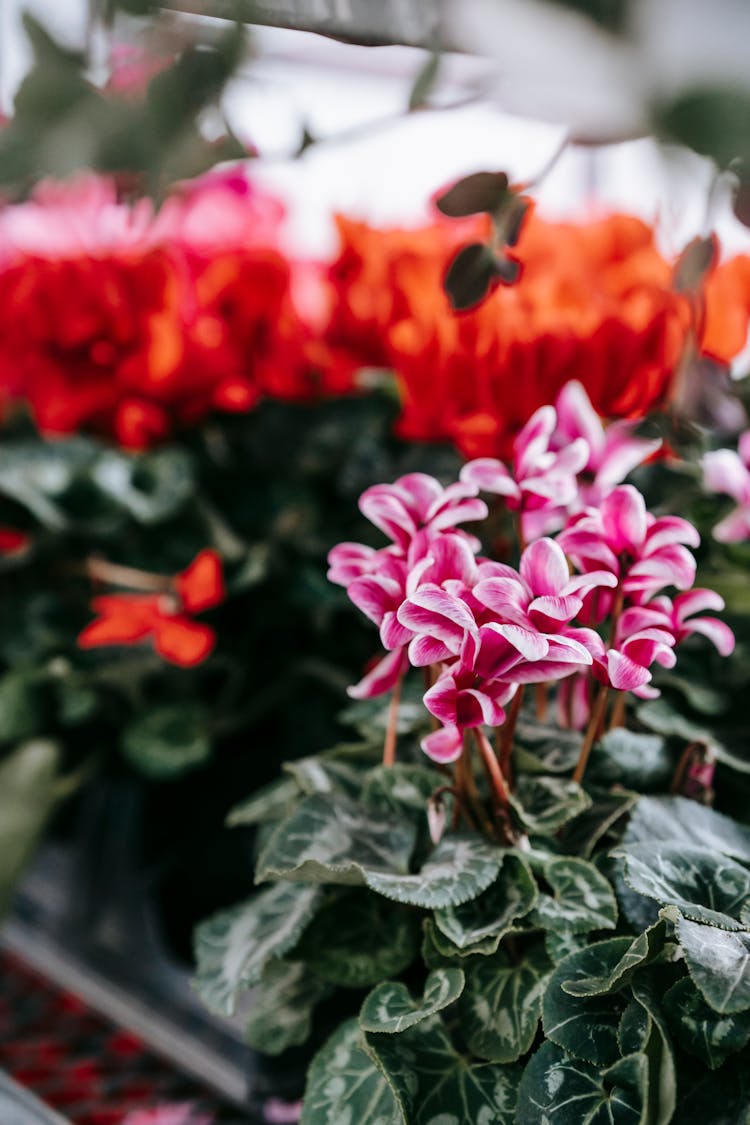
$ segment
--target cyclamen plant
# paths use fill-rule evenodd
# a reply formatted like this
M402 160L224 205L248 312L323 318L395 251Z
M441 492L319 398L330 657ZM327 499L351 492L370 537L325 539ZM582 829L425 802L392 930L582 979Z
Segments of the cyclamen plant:
M577 387L533 416L516 440L511 466L487 459L467 463L452 484L415 472L364 491L360 509L390 541L381 548L346 542L331 550L329 576L377 626L384 652L349 693L358 701L349 716L362 741L287 765L287 776L233 810L229 824L260 826L256 881L266 886L246 901L207 920L197 930L198 987L209 1006L231 1015L242 990L255 986L247 1039L260 1050L276 1055L339 1023L311 1061L301 1113L301 1125L467 1123L665 1125L671 1122L750 1121L750 829L682 794L710 799L712 760L646 729L628 701L658 697L657 670L673 671L684 644L709 642L725 657L735 647L731 628L711 614L724 606L719 594L695 585L698 531L683 517L651 514L640 491L621 478L659 448L623 426L607 432ZM519 534L517 564L485 554L475 535L503 506L515 516ZM551 696L556 696L558 723L546 718Z

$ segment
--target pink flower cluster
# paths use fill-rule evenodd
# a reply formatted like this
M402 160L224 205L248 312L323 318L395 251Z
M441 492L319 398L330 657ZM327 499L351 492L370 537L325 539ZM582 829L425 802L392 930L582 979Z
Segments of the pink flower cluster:
M538 410L516 440L512 466L485 458L465 464L458 482L445 486L419 472L367 490L360 499L361 510L392 542L380 550L348 542L331 550L329 578L347 589L350 599L377 625L386 654L351 692L355 698L371 697L395 688L409 665L426 669L425 707L440 725L422 741L424 751L437 762L452 762L461 755L466 730L503 725L508 704L523 684L568 680L560 696L566 718L578 726L593 682L648 698L658 693L651 685L651 665L674 666L676 646L692 633L704 634L724 656L734 648L733 634L723 622L694 614L724 606L711 590L691 589L697 565L689 548L699 544L696 529L683 518L651 515L636 487L618 484L622 475L656 450L658 443L637 440L627 422L605 432L577 383L563 390L560 404ZM509 509L527 518L523 533L533 540L521 550L519 568L478 556L479 543L458 525L486 518L489 506L478 495L480 490L503 497ZM556 539L538 533L556 525L563 528ZM664 592L672 586L681 592L673 600Z

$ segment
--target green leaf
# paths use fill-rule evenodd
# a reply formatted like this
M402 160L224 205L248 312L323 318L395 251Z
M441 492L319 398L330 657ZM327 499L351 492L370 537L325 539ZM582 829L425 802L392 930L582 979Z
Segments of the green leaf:
M636 1054L621 1060L601 1074L599 1069L580 1060L571 1058L554 1043L544 1043L527 1064L520 1086L516 1125L626 1125L641 1125L646 1081L646 1061L644 1055Z
M584 858L590 858L599 843L621 818L631 810L638 799L638 794L626 791L611 793L588 789L592 802L591 806L565 827L561 838L567 851L578 853Z
M573 933L559 926L559 928L545 932L544 937L545 949L550 960L556 965L560 963L568 955L579 951L588 945L588 938L587 934Z
M436 199L435 204L438 210L447 217L458 218L484 212L492 214L500 210L508 201L510 194L508 176L502 172L477 172L462 178Z
M406 1119L396 1098L381 1072L363 1048L361 1033L356 1018L342 1023L312 1060L308 1073L300 1125L356 1125L367 1122L373 1125L406 1125Z
M278 878L302 881L348 884L362 883L379 871L385 879L410 878L406 874L415 839L415 826L404 819L383 813L374 814L342 796L316 794L306 798L275 828L258 859L257 882Z
M434 791L445 784L445 777L435 770L422 766L397 763L389 767L378 766L367 774L362 792L362 802L366 805L397 813L416 814L424 814L428 800Z
M750 1009L750 931L732 932L690 920L674 912L668 916L675 917L678 938L684 952L691 978L710 1006L721 1014L742 1012Z
M530 1049L534 1040L541 1015L542 1001L545 985L545 974L538 962L528 957L516 965L499 953L495 956L473 961L466 967L466 986L460 1002L461 1027L469 1047L473 1053L486 1060L501 1063L513 1062Z
M455 1051L439 1016L434 1016L397 1036L367 1033L366 1037L367 1049L385 1075L410 1125L446 1125L450 1122L495 1125L513 1125L520 1068L487 1064L472 1065L469 1060ZM362 1118L353 1120L365 1122L371 1119Z
M520 777L511 803L521 822L528 832L535 835L553 835L566 823L590 807L591 799L577 783L561 777L525 776Z
M528 866L520 856L512 852L506 852L502 858L500 870L497 877L490 887L477 897L461 905L445 907L435 910L434 919L436 926L450 941L463 950L482 942L489 938L496 938L495 948L504 934L512 929L516 921L526 916L537 900L537 888Z
M410 111L418 110L426 104L436 82L440 67L441 57L440 52L432 52L418 72L413 84L409 99L408 107Z
M208 713L201 703L183 703L157 707L144 712L126 726L122 734L121 745L125 757L138 769L149 777L156 779L171 779L206 762L210 756L212 748L208 732Z
M316 916L308 927L298 946L297 954L323 979L338 986L356 988L371 987L385 979L399 975L415 960L419 949L419 920L413 911L359 888L339 892Z
M475 835L455 833L442 839L418 873L413 875L400 875L368 870L365 874L367 885L385 897L414 906L436 908L461 904L475 898L495 880L503 860L504 850Z
M574 996L587 996L608 994L624 987L636 971L660 955L664 947L666 928L662 920L634 939L608 973L600 976L579 977L561 982L563 990Z
M0 678L0 743L12 743L30 738L45 729L44 699L39 675L34 673L11 672Z
M452 308L456 311L465 311L477 305L488 295L499 279L498 262L492 250L485 243L472 243L459 250L452 260L444 280L444 285Z
M633 732L621 727L608 731L593 749L587 771L587 780L606 786L616 784L641 791L664 787L670 778L673 770L672 756L668 750L664 739L661 735Z
M563 986L574 980L604 977L611 973L631 944L628 937L615 937L591 945L580 951L571 954L560 962L549 981L543 1003L543 1026L548 1038L578 1058L600 1066L613 1064L619 1054L617 1034L620 1019L625 1003L619 995L572 996Z
M712 157L720 167L727 167L737 158L744 160L750 159L750 141L747 124L750 114L750 92L745 86L728 84L712 86L697 86L682 91L669 102L663 102L655 108L655 120L657 127L668 139L679 142L703 155Z
M554 774L571 774L579 758L583 738L578 731L563 730L555 726L523 721L518 722L514 736L514 762L519 772Z
M672 1048L665 1021L657 995L653 971L649 969L630 980L635 1003L640 1006L646 1018L643 1024L638 1049L646 1056L648 1079L646 1085L646 1112L644 1116L644 1125L668 1125L673 1119L676 1102L676 1079Z
M742 907L750 898L750 872L734 860L701 847L656 842L632 845L623 850L625 883L635 892L656 901L663 906L676 906L685 917L729 929L741 929L739 918Z
M683 797L643 797L638 802L632 814L625 836L626 844L663 840L681 845L701 847L730 856L743 862L750 863L750 828L737 822L722 814Z
M303 1044L310 1035L313 1009L331 990L329 985L315 976L300 962L272 960L265 967L260 983L254 991L245 1033L246 1040L251 1047L268 1055L277 1055L291 1047Z
M360 1013L360 1026L363 1031L384 1034L399 1034L436 1014L456 1001L464 990L464 972L457 968L441 968L431 971L427 978L422 997L416 1001L402 982L386 981L380 984L365 998Z
M279 958L293 949L318 907L321 897L320 888L281 883L267 888L241 904L220 912L201 922L195 930L196 986L203 1000L210 1008L227 1015L233 1014L238 993L259 981L266 965L274 958Z
M556 929L559 925L568 932L589 932L593 930L614 928L617 920L617 905L611 886L604 876L588 861L573 857L561 857L548 861L543 868L544 878L552 889L553 895L541 894L531 916L532 923L544 929Z
M346 761L320 755L298 759L284 764L284 769L292 776L298 787L305 794L338 794L354 799L359 795L363 781L363 771L361 765L353 764Z
M140 523L147 526L157 524L175 515L195 493L195 476L191 458L185 450L173 447L131 456L104 449L92 464L90 478L97 487Z
M670 1028L683 1049L698 1058L711 1069L719 1067L732 1055L743 1049L750 1040L750 1011L732 1014L719 1014L707 1004L689 977L683 977L664 996L664 1004Z
M704 1125L750 1125L750 1069L747 1065L728 1063L717 1071L708 1070L696 1064L693 1058L686 1056L678 1073L678 1097L673 1123L677 1125L694 1121Z
M0 762L0 920L5 914L13 893L57 800L57 785L60 760L60 749L54 741L37 739L22 744Z
M225 822L228 827L246 826L269 823L282 817L290 812L290 806L299 795L299 789L295 781L289 777L282 777L260 788L247 799L232 808L228 814Z

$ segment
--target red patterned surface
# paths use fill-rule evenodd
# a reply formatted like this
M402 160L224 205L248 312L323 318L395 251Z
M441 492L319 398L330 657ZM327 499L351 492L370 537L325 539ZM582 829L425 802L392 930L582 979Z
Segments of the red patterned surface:
M204 1112L212 1117L222 1109L213 1097L152 1052L136 1034L115 1027L88 1007L79 997L58 988L15 956L4 953L0 955L0 1068L8 1072L15 1080L76 1125L121 1125L129 1113L169 1103L194 1103L196 1118Z

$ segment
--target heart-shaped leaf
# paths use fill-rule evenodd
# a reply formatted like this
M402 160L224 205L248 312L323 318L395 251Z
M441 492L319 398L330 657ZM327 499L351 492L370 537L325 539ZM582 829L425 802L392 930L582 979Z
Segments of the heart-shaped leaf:
M466 966L466 987L460 1001L461 1027L471 1051L481 1058L494 1062L505 1063L516 1061L532 1047L540 1018L545 982L545 972L537 961L527 957L517 965L499 954L493 957L477 959Z
M405 819L379 812L375 814L340 795L316 794L306 798L276 827L259 856L256 879L260 881L274 878L301 881L348 884L363 883L371 873L381 872L386 879L410 878L406 874L416 835L415 826Z
M396 901L426 908L437 908L461 904L475 898L495 880L503 860L504 850L476 835L455 833L442 839L418 873L413 875L400 875L369 870L365 874L367 885L379 893Z
M568 932L589 932L593 930L614 928L617 920L617 907L614 894L608 880L588 861L574 857L560 857L549 861L543 865L544 878L553 890L553 895L541 894L531 916L531 921L542 928L552 930L561 927Z
M317 1054L310 1065L300 1121L300 1125L341 1125L345 1122L380 1122L390 1125L406 1125L406 1119L397 1100L383 1074L363 1048L362 1034L356 1019L351 1019L340 1025Z
M386 981L377 986L365 999L360 1012L360 1026L363 1031L387 1034L399 1034L437 1013L457 1000L464 989L464 972L457 968L444 968L434 970L428 975L422 998L415 1000L402 982Z
M200 923L195 932L196 986L203 1000L210 1008L228 1015L233 1014L238 993L259 981L265 967L272 959L281 957L295 946L302 932L313 916L321 900L321 888L289 883L277 883L260 892L244 903L218 913Z
M490 887L479 896L461 905L444 907L435 911L434 920L437 927L448 939L461 949L465 949L488 938L500 938L511 929L516 921L526 916L537 900L537 888L528 866L521 857L511 852L505 852L499 873Z

